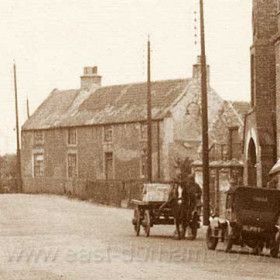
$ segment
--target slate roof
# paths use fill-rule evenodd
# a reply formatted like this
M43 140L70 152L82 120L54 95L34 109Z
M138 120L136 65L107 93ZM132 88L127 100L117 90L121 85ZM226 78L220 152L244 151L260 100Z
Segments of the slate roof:
M106 86L89 92L78 90L67 90L63 91L55 89L28 120L25 123L21 129L25 130L45 129L59 127L79 126L129 122L142 121L146 119L146 105L147 83L139 83L122 85ZM152 92L152 119L163 119L169 112L169 110L187 90L189 84L192 79L177 79L175 80L168 80L152 82L151 86Z

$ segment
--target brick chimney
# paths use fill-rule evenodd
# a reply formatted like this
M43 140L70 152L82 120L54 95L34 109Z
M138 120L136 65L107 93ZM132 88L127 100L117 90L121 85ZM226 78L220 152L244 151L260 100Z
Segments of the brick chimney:
M90 90L93 86L97 86L99 87L101 86L101 82L102 76L101 76L97 74L98 70L97 66L92 67L86 66L88 67L84 67L84 74L85 75L81 76L81 89L86 90Z
M201 56L197 56L197 60L196 64L193 65L193 78L199 79L200 82L201 78ZM208 86L210 83L210 67L211 66L207 65L207 76Z

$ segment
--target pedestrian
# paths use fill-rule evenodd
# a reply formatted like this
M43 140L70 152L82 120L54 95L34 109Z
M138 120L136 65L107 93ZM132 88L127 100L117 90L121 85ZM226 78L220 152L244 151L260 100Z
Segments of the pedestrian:
M199 216L201 215L201 211L202 205L201 201L202 191L199 185L195 182L195 178L194 174L190 174L188 177L188 193L190 194L191 198L194 201L191 201L192 208L197 210Z

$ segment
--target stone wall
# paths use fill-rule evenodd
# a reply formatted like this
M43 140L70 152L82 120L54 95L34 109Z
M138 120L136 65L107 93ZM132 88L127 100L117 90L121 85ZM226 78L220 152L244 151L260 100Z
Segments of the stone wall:
M88 200L96 203L121 207L131 207L131 199L141 199L143 181L103 181L105 180L89 181L80 179L70 180L57 179L46 177L42 178L25 179L24 193L41 194L47 194L66 195L73 198L78 198L84 200Z
M22 175L25 188L33 180L39 184L40 178L34 178L34 163L33 155L37 152L42 152L44 156L44 174L43 178L53 178L54 182L67 179L67 157L68 153L76 153L78 166L78 179L97 180L105 180L105 163L104 154L111 151L113 155L113 168L114 180L124 180L141 179L140 158L141 152L147 145L147 141L140 138L140 123L132 123L128 124L123 124L113 125L113 140L110 142L105 142L103 138L103 126L81 127L77 127L77 145L67 145L67 128L61 128L44 131L44 140L42 144L36 145L34 141L34 131L22 131L22 149L21 153L22 161ZM161 147L162 143L161 123L153 123L153 138L152 142L153 148L153 179L160 179L163 175L163 169L160 163L163 156Z

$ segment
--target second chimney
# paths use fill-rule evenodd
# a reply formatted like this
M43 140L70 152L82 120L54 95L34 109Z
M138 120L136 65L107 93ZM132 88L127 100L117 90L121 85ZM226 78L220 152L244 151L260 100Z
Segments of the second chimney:
M97 86L99 87L101 86L101 82L102 76L98 75L98 70L97 66L92 67L86 66L88 67L84 67L84 74L85 75L81 76L81 89L84 90L90 90L93 86Z
M197 63L193 65L193 78L195 78L201 80L201 56L197 56ZM209 65L205 66L207 67L207 80L209 86L210 83L210 67Z

